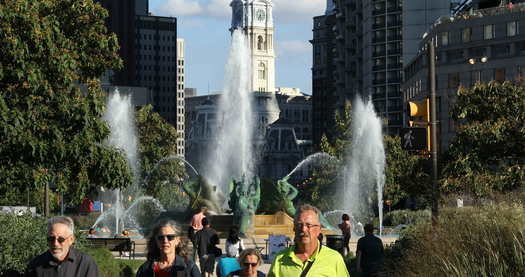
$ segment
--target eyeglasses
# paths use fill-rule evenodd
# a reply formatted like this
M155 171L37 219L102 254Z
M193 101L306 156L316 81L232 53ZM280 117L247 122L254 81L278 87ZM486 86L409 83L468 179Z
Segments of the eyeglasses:
M248 268L250 266L255 267L259 264L257 263L244 262L243 265L247 266Z
M168 241L173 241L176 237L176 235L172 234L170 235L159 235L155 238L159 241L163 241L167 238Z
M59 237L52 236L48 236L47 238L47 242L50 243L56 242L55 241L55 240L59 242L61 244L65 242L65 241L71 237L72 236L70 236L66 238L58 236Z
M321 225L306 223L296 223L295 226L296 228L301 229L304 227L306 227L308 229L315 228L313 227L318 227Z

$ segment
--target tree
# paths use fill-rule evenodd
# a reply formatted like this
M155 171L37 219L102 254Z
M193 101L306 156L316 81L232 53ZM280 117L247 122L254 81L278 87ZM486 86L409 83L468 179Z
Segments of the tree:
M466 192L481 197L489 195L492 191L509 191L525 186L525 88L520 84L515 84L508 82L501 84L492 82L487 85L479 84L470 89L460 89L457 94L457 101L452 110L452 117L460 124L456 131L456 136L450 145L446 157L444 171L443 189L448 192Z
M131 182L130 170L121 152L103 143L110 133L107 124L101 119L104 111L104 95L96 78L101 75L109 68L118 68L122 64L117 54L118 46L116 35L108 35L103 21L108 12L92 1L74 0L15 0L0 2L0 41L2 45L0 52L0 201L3 205L25 203L25 192L41 187L47 183L56 184L56 189L66 194L66 199L77 202L100 185L109 188L124 187ZM87 84L87 90L82 92L74 82Z
M177 156L177 140L179 136L176 129L164 120L159 114L152 111L153 107L148 105L143 107L137 112L136 121L140 144L139 147L139 155L141 158L141 171L143 175L143 180L146 180L145 186L146 194L151 195L160 200L163 205L168 207L179 206L187 199L180 185L187 177L183 163Z
M424 157L410 154L401 147L401 140L399 136L384 136L384 143L386 154L385 179L384 194L383 199L392 201L391 205L393 206L406 197L411 197L414 199L422 197L427 198L431 196L431 182L429 174L427 173L429 169L427 165L428 159Z

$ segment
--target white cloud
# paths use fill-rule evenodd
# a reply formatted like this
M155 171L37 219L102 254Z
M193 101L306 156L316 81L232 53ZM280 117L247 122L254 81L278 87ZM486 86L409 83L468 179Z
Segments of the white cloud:
M231 13L231 9L229 5L232 0L163 0L159 6L153 11L157 14L166 16L188 16L207 17L220 18L225 20L229 20ZM289 23L301 21L311 21L312 17L323 14L326 4L326 0L273 0L274 20L279 23Z
M274 0L273 10L274 14L274 19L276 22L289 23L299 21L312 21L312 17L324 14L326 6L326 0Z

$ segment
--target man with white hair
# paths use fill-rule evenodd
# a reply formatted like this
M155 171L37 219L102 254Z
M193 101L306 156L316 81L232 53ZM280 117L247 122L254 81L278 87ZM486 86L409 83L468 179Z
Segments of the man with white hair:
M75 240L74 233L74 225L73 221L70 217L62 216L57 216L48 220L47 229L47 239L49 250L33 259L29 264L26 271L25 276L33 276L44 277L53 276L99 277L98 267L92 257L76 249L71 247Z

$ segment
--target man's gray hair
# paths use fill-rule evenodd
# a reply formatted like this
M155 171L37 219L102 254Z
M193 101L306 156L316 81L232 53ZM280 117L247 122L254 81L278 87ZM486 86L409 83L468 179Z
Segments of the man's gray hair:
M58 224L63 224L67 226L70 231L70 234L73 235L74 233L74 223L72 219L70 217L66 216L57 216L50 218L47 223L47 226L48 232L52 230L53 225Z
M303 212L310 211L314 212L317 216L319 222L321 213L319 209L312 205L308 204L304 204L300 206L299 207L296 211L294 218L294 221L297 222L299 217Z

